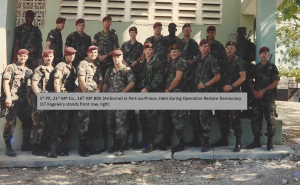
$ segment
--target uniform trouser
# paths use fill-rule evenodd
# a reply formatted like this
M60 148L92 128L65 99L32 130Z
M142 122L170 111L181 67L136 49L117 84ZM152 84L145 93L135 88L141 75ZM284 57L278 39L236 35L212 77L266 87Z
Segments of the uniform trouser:
M193 127L193 133L194 137L201 137L201 127L199 119L199 110L189 110L189 114L190 112L189 117L190 121Z
M237 136L241 136L242 134L242 129L240 117L240 111L238 110L216 110L216 115L220 125L220 129L222 134L227 135L229 134L229 129L230 125L229 116L232 124L232 128L235 132L234 135Z
M201 131L202 134L201 134L203 138L210 138L210 125L209 112L212 110L199 110L199 116Z
M87 135L91 119L90 118L91 111L89 110L81 110L79 111L78 112L79 121L78 134L78 138L79 140L86 139L87 137Z
M55 129L57 129L57 136L60 137L64 137L64 136L66 133L68 128L69 118L70 111L68 110L60 110L56 111L56 118Z
M18 117L22 123L23 137L24 138L28 139L28 143L29 142L30 132L31 134L32 120L31 115L32 109L29 105L27 101L27 99L23 98L15 101L13 101L13 106L12 106L8 109L8 113L5 118L6 118L6 121L4 126L3 135L4 140L11 139L15 128L16 122L16 117Z
M174 126L172 122L172 112L169 110L164 110L163 112L163 116L162 131L163 133L169 136L172 135Z
M158 127L157 114L157 110L140 110L140 122L142 129L143 139L144 137L145 136L148 140L148 142L154 143L158 133Z
M259 100L255 99L253 102L253 110L251 123L252 131L254 135L254 136L258 136L260 137L262 135L261 132L263 118L263 114L264 114L266 122L267 122L267 133L264 135L269 136L274 136L275 132L275 127L274 123L275 119L275 100L269 100L271 101L265 100Z
M185 110L172 110L170 111L172 115L172 121L177 132L177 137L181 139L184 139L185 137L185 116L187 115L187 111Z
M114 135L116 139L124 139L126 138L127 130L126 126L127 110L108 110L107 113L107 119L110 131L113 137Z

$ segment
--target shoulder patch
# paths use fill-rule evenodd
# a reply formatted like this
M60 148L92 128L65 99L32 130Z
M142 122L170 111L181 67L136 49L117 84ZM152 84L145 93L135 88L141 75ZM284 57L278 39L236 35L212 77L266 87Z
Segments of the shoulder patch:
M54 39L54 36L52 35L50 35L50 38Z

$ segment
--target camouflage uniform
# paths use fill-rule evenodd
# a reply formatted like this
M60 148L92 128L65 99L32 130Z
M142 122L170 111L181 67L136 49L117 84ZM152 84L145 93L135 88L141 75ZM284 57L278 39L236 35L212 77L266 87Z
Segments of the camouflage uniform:
M203 83L205 83L211 80L216 75L220 72L220 68L216 59L211 55L206 55L202 60L200 56L199 56L197 65L195 73L196 75L194 79L194 86L193 88L195 92L213 92L214 90L214 85L206 87L207 88L202 89L198 89L197 85L202 82ZM199 111L191 111L191 114L195 114L195 115L199 114L200 126L199 126L197 122L192 122L194 129L195 130L199 131L201 129L199 129L201 126L202 133L202 137L205 138L210 138L210 128L209 111L207 110L201 110ZM196 133L193 134L197 134L200 138L200 132Z
M40 144L42 140L47 139L48 139L48 135L46 135L52 131L53 131L53 127L55 122L55 111L39 110L37 110L37 102L36 95L33 102L33 107L32 116L33 124L31 130L31 144ZM32 80L36 80L38 81L38 85L40 92L54 92L54 86L53 81L54 69L52 66L48 68L44 65L40 65L39 67L35 69L32 79ZM46 129L47 134L43 134Z
M46 42L49 41L51 42L50 49L54 50L54 55L53 66L55 67L58 63L62 61L63 55L62 47L63 43L62 39L61 30L60 32L57 28L52 30L48 33L48 35L46 41Z
M162 81L163 73L163 69L162 64L157 56L158 55L153 55L151 59L150 59L148 63L146 57L143 62L144 63L139 63L135 67L140 71L141 75L141 82L139 85L139 89L141 89L146 88L148 92L162 92L162 89L158 89ZM150 140L148 141L154 143L155 140L157 135L158 129L157 114L157 110L140 110L140 123L142 128L142 132L143 138Z
M176 76L176 72L178 71L182 71L184 73L183 74L180 81L178 85L169 92L186 92L187 77L188 69L187 62L182 58L180 57L174 60L173 60L169 63L168 70L166 88L167 90L171 84ZM187 114L187 110L171 110L172 118L173 123L175 128L176 129L178 138L185 138L184 130L185 128L185 117Z
M65 45L70 46L68 47L73 47L77 52L76 51L74 62L73 60L72 64L76 70L78 65L78 64L87 57L87 51L89 47L90 45L91 47L91 37L88 35L84 33L81 35L76 31L68 35Z
M164 37L169 41L169 46L167 47L169 47L174 44L176 44L180 46L181 42L181 39L177 36L175 36L175 37L171 39L171 38L169 35Z
M161 35L159 38L154 38L154 36L152 36L150 37L145 40L144 44L148 43L152 43L153 45L154 50L154 54L157 54L157 56L162 63L163 65L162 64L163 69L165 68L167 64L167 60L168 48L170 46L169 41L168 39Z
M117 70L113 68L108 69L105 75L105 79L104 82L108 87L107 92L113 93L117 93L122 91L129 83L135 80L133 72L130 68L125 66L126 65L121 65L121 67ZM115 136L116 139L125 139L126 135L126 126L127 110L108 110L107 113L108 123L112 136Z
M240 76L239 72L246 71L246 63L240 57L236 56L234 56L230 61L226 60L224 63L223 68L221 71L221 88L226 85L231 85L235 82L240 78ZM228 135L229 131L229 127L230 123L229 118L229 114L231 121L233 130L235 131L235 136L241 136L242 134L242 128L240 118L240 110L218 110L217 117L220 124L220 129L222 134L224 135ZM229 92L241 92L240 87L241 86L239 86L232 88L234 89Z
M93 92L98 89L98 81L102 79L101 70L94 65L93 64L87 57L86 59L80 62L77 69L78 73L78 76L85 76L86 85L87 85L88 92ZM90 114L93 113L88 110L80 110L78 113L79 119L80 121L78 131L78 138L79 140L84 139L86 139L89 125L90 123ZM82 92L82 91L79 83L79 91Z
M37 66L35 63L37 58L39 57L39 47L43 40L42 39L42 35L40 30L37 26L33 26L33 25L29 28L27 28L26 23L23 24L15 28L15 39L17 39L19 41L18 46L18 50L22 49L26 49L30 52L29 53L28 59L25 65L32 70L34 70Z
M251 123L252 131L254 135L259 137L261 136L261 132L263 117L263 113L267 122L267 131L266 136L274 136L275 132L275 127L274 123L275 119L275 100L277 96L277 87L266 91L263 96L261 100L257 99L254 99L253 106L253 111ZM252 69L250 75L250 79L255 79L255 82L252 82L255 90L259 90L263 89L267 87L275 81L280 79L278 70L275 64L274 64L269 61L262 67L261 63L256 64Z
M103 30L95 34L92 44L93 45L98 46L99 49L98 52L101 55L105 55L109 53L114 50L115 46L117 48L119 48L118 36L117 35L115 32L115 30L111 29L106 35ZM95 64L101 68L101 73L104 74L106 73L106 70L114 65L113 61L112 56L108 56L106 59L106 62L104 62L96 61Z
M6 67L4 71L3 78L10 80L10 89L12 102L12 106L8 108L8 113L6 116L6 121L4 126L3 135L5 142L10 141L11 137L12 138L16 122L16 115L22 123L23 135L23 142L29 142L30 132L32 125L31 112L32 110L28 103L26 97L27 87L31 85L31 80L26 77L24 73L28 70L31 70L26 67L17 66L18 62L17 64L11 64Z

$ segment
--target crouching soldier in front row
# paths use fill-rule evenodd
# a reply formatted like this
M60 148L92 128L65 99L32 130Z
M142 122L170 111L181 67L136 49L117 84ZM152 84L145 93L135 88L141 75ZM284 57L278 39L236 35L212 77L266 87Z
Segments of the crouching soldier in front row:
M31 113L31 109L26 98L27 87L31 86L31 81L32 71L24 65L27 62L29 51L25 49L20 49L17 54L18 61L15 63L9 65L5 68L3 76L3 83L4 91L6 96L5 103L6 108L8 108L8 112L6 116L6 122L4 126L3 135L4 140L6 145L6 155L13 157L17 156L16 155L11 146L11 141L14 130L16 123L16 115L22 123L23 135L23 142L21 147L21 151L27 151L31 150L31 146L29 143L30 132L32 124Z
M123 59L123 52L120 50L115 50L113 53L114 68L110 68L106 71L104 83L103 87L102 92L109 92L113 93L124 92L129 92L134 86L135 81L134 74L131 68L126 66L122 63ZM118 156L123 156L123 147L126 136L127 131L126 130L126 126L127 110L107 110L107 118L110 131L113 137L113 141L114 143L112 147L108 151L108 153L114 153Z

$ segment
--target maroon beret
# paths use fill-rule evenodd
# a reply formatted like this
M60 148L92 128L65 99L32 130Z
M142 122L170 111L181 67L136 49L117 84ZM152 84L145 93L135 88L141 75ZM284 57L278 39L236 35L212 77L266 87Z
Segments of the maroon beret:
M32 10L28 10L27 12L26 10L25 16L35 16L35 14Z
M77 19L76 24L77 25L80 23L85 23L84 19L80 18L81 19Z
M265 46L261 48L260 47L259 54L263 52L270 52L270 49L267 47Z
M105 16L102 21L103 22L107 20L112 21L112 20L111 16Z
M113 53L113 57L115 56L119 56L124 54L123 53L122 50L115 50Z
M216 27L214 26L210 26L207 28L207 32L212 31L216 31Z
M153 48L153 44L151 43L146 43L143 47L143 49L149 48Z
M98 50L99 48L96 46L93 45L89 47L87 51L88 52L90 52L94 50Z
M128 32L133 31L137 32L137 28L134 26L130 28L129 30L130 31Z
M159 22L156 22L153 26L153 28L156 28L157 26L161 26L163 25Z
M225 48L228 46L235 46L235 42L233 41L228 41L225 46Z
M66 18L64 18L60 17L56 19L56 24L64 23L66 20Z
M201 46L208 43L208 40L206 39L202 39L199 44L199 46Z
M54 50L48 49L44 51L43 54L43 58L46 57L50 56L49 55L54 53Z
M169 29L171 26L176 26L174 27L178 26L174 23L170 23L168 26Z
M65 47L64 53L66 56L69 55L71 55L75 53L76 52L78 52L72 47L67 47L66 49Z
M29 53L30 52L26 49L20 49L17 54L18 55L26 54L27 56Z
M180 50L180 49L179 45L175 44L174 44L170 46L168 50L170 52L172 50Z
M191 27L191 25L189 24L184 24L182 28L182 30L187 27Z

